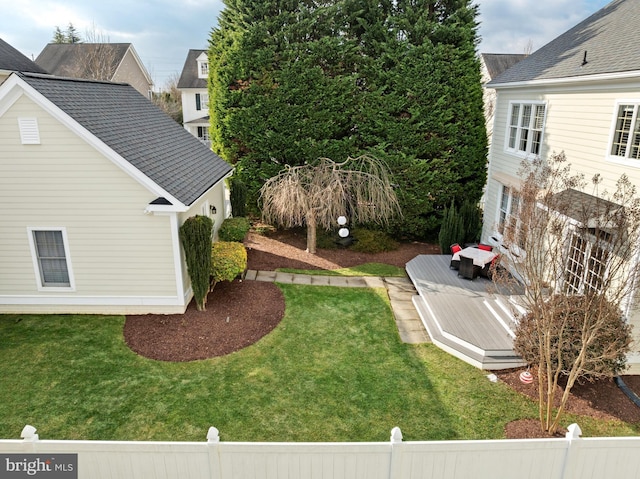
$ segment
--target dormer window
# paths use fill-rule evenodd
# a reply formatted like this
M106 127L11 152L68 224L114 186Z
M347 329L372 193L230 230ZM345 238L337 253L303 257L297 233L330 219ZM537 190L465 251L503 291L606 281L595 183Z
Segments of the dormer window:
M207 79L208 77L209 69L208 58L207 54L204 52L198 56L197 61L198 74L198 78Z
M208 66L208 62L199 62L199 77L202 78L207 78L209 69Z

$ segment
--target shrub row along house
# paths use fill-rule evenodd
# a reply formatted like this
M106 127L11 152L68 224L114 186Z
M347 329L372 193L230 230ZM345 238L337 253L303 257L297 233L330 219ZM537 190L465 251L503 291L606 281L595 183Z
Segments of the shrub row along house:
M598 205L598 195L604 191L615 192L617 180L625 173L633 184L640 185L640 50L640 3L636 0L616 0L518 63L490 82L488 86L498 93L489 159L488 181L486 189L482 241L493 245L496 250L517 260L517 254L527 254L518 250L517 234L525 234L526 228L518 219L522 207L518 193L521 182L519 171L522 162L540 158L545 160L563 151L574 173L582 173L587 180L598 174L602 182L596 191L564 191L564 195L577 206ZM580 293L590 288L594 289L608 273L606 254L584 235L577 239L576 230L589 227L582 219L576 218L566 236L565 267L560 282L564 289ZM635 327L635 338L640 338L640 317L633 306L633 296L624 302L628 319ZM633 374L640 373L640 355L633 353L627 358ZM514 240L509 245L505 239L510 229ZM633 262L640 258L636 252Z
M65 78L42 74L42 68L22 64L27 59L1 41L0 74L6 73L0 91L0 266L0 312L131 313L164 312L184 312L192 295L178 234L180 225L189 217L197 214L211 216L217 229L226 215L224 180L233 173L231 167L128 84Z

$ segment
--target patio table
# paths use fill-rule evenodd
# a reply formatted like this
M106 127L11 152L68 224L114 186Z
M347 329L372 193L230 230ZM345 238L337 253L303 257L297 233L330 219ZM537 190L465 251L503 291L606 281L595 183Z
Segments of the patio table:
M488 251L473 247L469 247L461 250L453 255L452 260L455 261L459 261L461 255L463 256L472 258L474 265L484 268L488 264L498 255L492 251Z

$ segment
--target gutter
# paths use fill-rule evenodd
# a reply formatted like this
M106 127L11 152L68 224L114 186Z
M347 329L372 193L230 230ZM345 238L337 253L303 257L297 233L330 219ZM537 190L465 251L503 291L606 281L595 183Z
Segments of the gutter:
M616 384L623 392L636 406L640 407L640 397L633 392L623 381L620 376L614 376L614 380Z

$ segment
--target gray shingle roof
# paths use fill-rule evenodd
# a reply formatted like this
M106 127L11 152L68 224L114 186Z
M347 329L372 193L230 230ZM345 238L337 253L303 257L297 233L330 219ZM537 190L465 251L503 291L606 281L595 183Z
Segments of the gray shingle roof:
M48 73L45 69L38 65L13 47L1 39L0 40L0 70L33 72L38 73Z
M177 87L180 89L189 88L207 88L207 79L198 78L197 59L205 50L190 49L187 56Z
M49 43L42 51L34 61L53 75L80 78L95 78L89 70L91 66L87 58L98 53L104 58L108 59L112 63L107 67L110 74L107 78L112 79L118 66L122 61L127 51L131 45L130 43L87 43L63 44Z
M485 64L488 73L491 79L494 79L505 71L513 66L527 57L527 54L499 54L483 53L481 56Z
M32 74L19 74L26 82L162 188L186 205L190 205L231 171L232 167L209 149L131 86L126 84L62 78Z
M540 80L548 80L571 77L584 77L592 75L612 74L633 71L640 71L640 2L636 0L614 0L603 8L538 50L492 81L489 85ZM586 54L586 63L582 64Z

